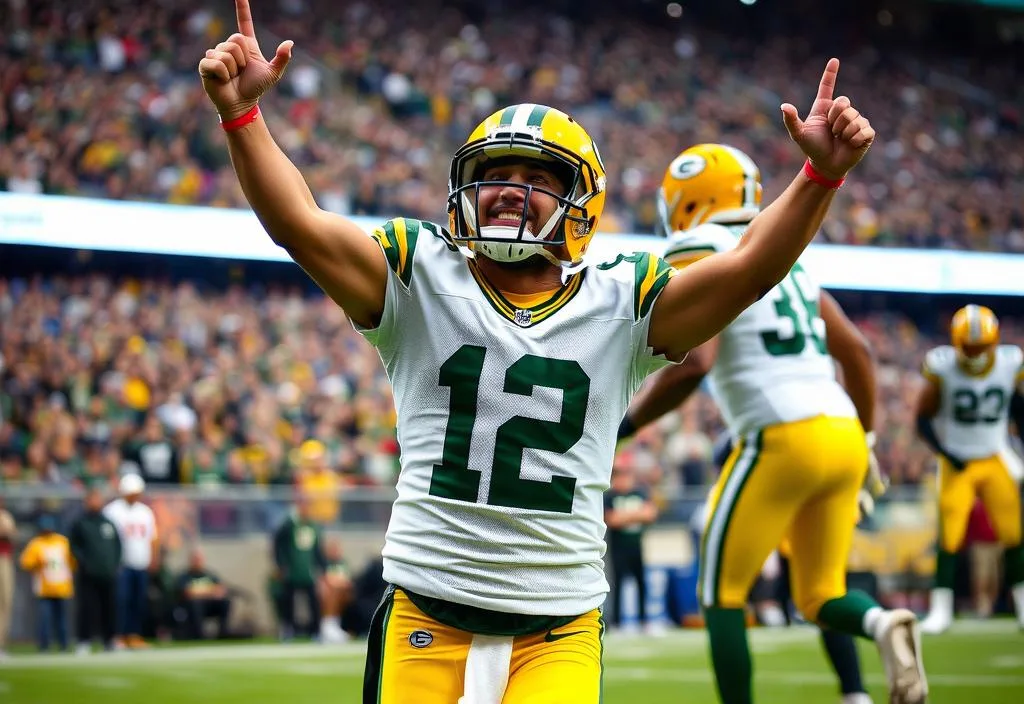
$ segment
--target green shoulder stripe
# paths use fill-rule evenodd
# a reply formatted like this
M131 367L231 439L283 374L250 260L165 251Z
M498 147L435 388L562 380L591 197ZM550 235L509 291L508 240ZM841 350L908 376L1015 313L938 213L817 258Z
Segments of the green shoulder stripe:
M430 222L422 221L420 223L421 228L427 231L437 238L443 241L448 248L452 251L458 251L458 246L452 238L449 232L444 228Z
M648 314L655 300L672 276L674 269L664 260L645 252L635 263L634 296L634 320L638 321Z
M399 277L403 284L409 286L411 279L415 252L420 226L419 221L402 218L396 218L385 223L374 231L372 235L382 247L390 267Z

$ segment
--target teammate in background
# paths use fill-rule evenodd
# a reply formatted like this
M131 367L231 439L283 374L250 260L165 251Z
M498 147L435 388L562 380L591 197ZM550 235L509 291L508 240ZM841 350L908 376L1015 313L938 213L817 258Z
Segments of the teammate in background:
M870 704L871 700L864 686L857 649L853 637L847 633L821 628L820 632L823 647L839 681L842 704ZM778 571L769 597L778 608L777 616L782 622L769 625L792 625L796 612L793 603L793 590L791 564L792 546L787 538L778 547L775 565ZM713 463L717 469L722 470L733 448L730 435L726 431L716 439ZM868 489L862 488L858 496L859 518L872 515L875 506L874 497ZM751 596L757 591L755 586Z
M310 274L378 350L393 386L402 456L395 502L383 551L385 580L391 584L370 629L363 702L441 704L599 702L601 686L601 603L605 600L603 494L609 483L617 425L644 377L710 338L786 274L817 230L841 179L863 156L874 138L873 129L844 96L832 99L839 61L829 60L806 122L791 104L782 106L785 125L809 161L787 190L753 222L741 246L671 277L671 266L647 253L624 256L599 267L581 266L607 196L605 170L594 142L576 121L556 109L524 103L497 111L477 127L451 161L447 228L412 219L389 220L370 237L355 223L318 208L301 175L278 148L258 110L257 99L280 79L291 56L291 41L282 42L270 62L260 53L247 0L235 0L239 32L206 53L199 66L205 89L221 117L240 186L269 234Z
M1022 546L1020 482L1024 472L1021 461L1009 447L1008 422L1012 406L1019 433L1024 431L1024 415L1019 402L1012 402L1024 378L1024 352L1015 345L999 344L999 322L991 310L983 306L969 305L955 312L950 325L951 343L928 351L921 370L925 381L917 403L917 433L937 455L939 467L939 546L929 614L920 626L925 633L938 634L951 627L954 615L953 591L956 553L961 548L974 500L981 498L999 540L1006 547L1004 569L1012 590L1018 622L1024 630L1024 550Z
M863 592L846 592L846 567L858 514L858 493L870 473L874 486L882 486L871 448L876 389L874 365L866 341L832 298L796 262L786 278L738 316L724 331L692 351L683 364L661 371L637 396L620 425L620 439L676 408L707 377L731 435L738 439L709 498L710 511L702 545L699 585L720 698L727 704L752 702L752 664L746 637L744 606L765 560L788 536L794 601L805 617L823 627L829 655L847 690L844 702L865 701L854 644L839 634L857 635L875 640L888 676L892 702L923 702L927 691L914 615L906 610L886 611ZM667 168L658 203L665 231L672 234L664 258L683 273L737 247L760 212L761 188L758 168L746 154L726 145L702 144L683 151ZM834 361L841 365L847 389L837 382Z

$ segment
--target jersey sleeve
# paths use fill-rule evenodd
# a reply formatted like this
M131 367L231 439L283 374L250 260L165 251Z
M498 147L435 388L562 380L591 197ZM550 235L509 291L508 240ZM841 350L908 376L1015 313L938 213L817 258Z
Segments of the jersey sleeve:
M644 378L658 369L671 363L664 355L656 354L648 341L651 317L654 304L676 271L663 259L648 253L642 253L635 262L633 289L633 347L634 351L632 384L636 390Z
M698 260L712 254L728 251L735 247L737 240L729 231L720 226L712 224L705 224L684 232L677 232L672 235L663 257L670 265L677 269L681 269Z
M401 312L411 295L415 273L424 257L429 258L431 246L455 247L442 228L431 223L405 218L396 218L386 222L372 232L371 236L382 249L388 263L388 279L386 284L385 303L380 323L375 328L365 328L353 322L353 327L373 345L382 351L391 348L396 341L400 328L397 323L401 318Z

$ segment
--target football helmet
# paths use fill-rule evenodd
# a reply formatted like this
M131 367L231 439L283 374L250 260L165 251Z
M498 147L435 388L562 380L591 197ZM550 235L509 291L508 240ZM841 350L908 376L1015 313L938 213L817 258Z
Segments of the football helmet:
M951 342L956 351L959 363L969 373L978 373L984 371L991 361L991 355L995 347L999 342L999 322L992 310L987 307L971 304L957 310L952 319L950 328Z
M594 235L606 199L606 172L596 145L581 125L568 115L554 108L535 104L521 104L504 108L492 114L476 127L464 145L454 154L450 171L448 205L449 225L453 239L496 261L516 262L540 253L555 264L579 265ZM558 194L526 184L498 181L482 181L483 170L497 161L511 158L544 161L566 186L565 194ZM525 191L524 212L518 226L478 226L479 187L483 186L503 185L521 188ZM532 190L540 190L557 200L558 205L550 218L534 234L528 227L526 214ZM561 248L564 252L564 260L554 254Z
M750 157L738 149L723 144L699 144L685 150L674 159L666 170L657 198L661 234L667 236L674 232L688 230L707 222L732 224L749 222L759 213L762 197L762 188L759 169Z

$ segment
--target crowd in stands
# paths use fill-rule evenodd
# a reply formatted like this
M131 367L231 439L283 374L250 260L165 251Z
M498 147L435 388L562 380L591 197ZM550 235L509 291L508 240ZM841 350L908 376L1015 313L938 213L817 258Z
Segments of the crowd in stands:
M160 283L95 275L71 278L0 279L0 486L28 483L113 487L125 471L139 472L154 490L167 483L213 488L234 485L295 485L321 495L340 493L353 486L389 487L397 476L398 452L391 392L377 353L355 332L338 307L321 296L305 299L298 291L274 290L259 294L240 287L200 292L191 283ZM931 475L929 451L914 437L913 413L920 361L928 348L945 340L922 333L910 319L891 312L857 317L858 324L871 341L879 363L878 456L895 484L916 484ZM640 434L629 450L645 472L662 472L659 483L670 491L712 482L711 446L722 424L711 398L703 395ZM337 516L337 502L315 502L309 508L318 521L329 523ZM1006 316L1003 323L1005 340L1024 343L1024 331Z
M450 156L480 119L503 104L528 101L554 104L576 115L598 141L609 170L609 202L601 229L606 232L651 232L655 225L654 195L667 163L678 150L700 141L726 141L747 151L761 164L768 199L778 194L799 167L799 154L783 132L778 105L788 99L804 109L827 54L781 20L768 27L736 24L727 32L704 26L688 8L681 19L642 19L650 3L618 3L619 8L571 17L532 3L445 3L435 0L393 5L361 1L283 0L254 7L265 53L285 37L297 40L296 56L282 85L262 103L278 142L302 170L321 206L337 212L382 217L399 214L443 221ZM12 192L61 194L232 207L246 206L228 162L224 139L195 72L203 51L234 31L230 3L165 0L155 3L85 0L71 7L54 0L9 0L0 20L0 187ZM1024 252L1024 99L1019 62L973 57L969 44L940 55L916 49L901 28L882 24L871 31L844 26L841 41L840 86L872 120L881 139L838 198L821 236L831 242Z

